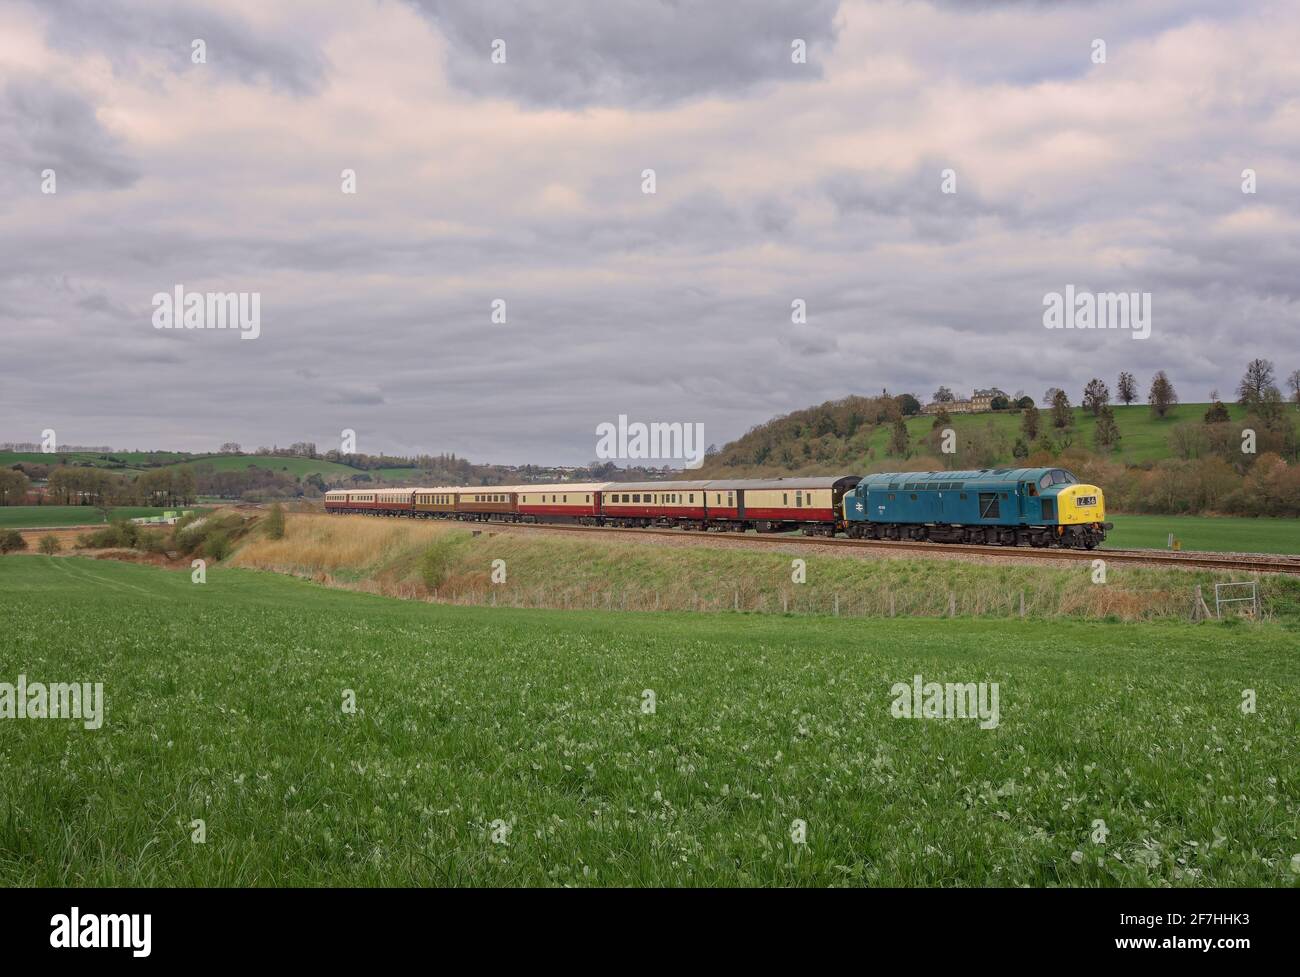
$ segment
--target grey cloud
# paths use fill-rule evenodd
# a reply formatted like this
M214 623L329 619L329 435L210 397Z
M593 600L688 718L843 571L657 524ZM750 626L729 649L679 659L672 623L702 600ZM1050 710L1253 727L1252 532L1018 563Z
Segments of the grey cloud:
M314 46L306 29L275 37L223 11L220 6L192 1L157 3L150 0L43 0L34 6L48 18L48 41L52 46L75 53L92 52L106 56L116 71L134 73L209 71L219 77L243 83L267 83L276 88L301 96L320 91L328 70L323 54ZM206 64L192 64L192 43L197 38L206 43Z
M49 79L23 76L10 78L0 92L0 158L6 162L0 169L0 193L41 196L41 172L47 168L55 170L57 194L49 195L52 203L62 194L89 190L129 188L141 174L125 147L99 123L93 106L84 96Z
M834 44L837 0L738 0L724 4L710 0L619 0L487 0L471 3L454 0L408 0L444 32L449 42L448 73L454 84L476 95L509 98L530 106L575 108L598 105L660 106L695 97L747 94L763 82L821 78L818 55ZM808 45L807 64L791 63L791 42L798 37ZM506 41L506 64L492 64L490 55L495 38Z
M1156 126L1097 124L1097 87L1075 82L1062 103L1089 110L1073 116L1028 83L982 89L985 58L965 35L1007 30L964 14L938 30L923 6L902 4L870 27L871 42L900 60L906 84L881 98L832 72L819 86L765 85L786 76L719 66L714 76L679 76L677 57L706 57L709 19L676 55L661 52L655 18L682 25L686 6L651 14L646 37L597 10L588 35L574 5L560 5L535 50L557 59L571 34L578 67L541 60L525 105L658 105L659 153L617 110L555 119L584 127L569 169L543 178L567 191L542 207L536 159L551 148L547 119L529 115L513 136L519 162L503 167L461 130L464 107L511 127L522 113L452 92L458 153L411 143L377 112L365 137L381 148L357 196L340 209L335 158L351 158L357 134L328 125L353 105L331 85L300 105L316 144L300 161L255 127L216 163L187 147L118 145L94 125L89 104L64 129L87 148L79 210L29 196L10 202L0 246L0 332L5 336L4 438L29 439L50 425L68 442L211 449L223 441L334 444L342 427L357 430L361 450L450 451L479 460L586 463L594 455L594 425L623 413L644 419L703 421L707 440L722 443L771 416L846 394L995 385L1039 394L1053 383L1077 392L1090 376L1167 369L1186 399L1229 388L1249 354L1284 362L1296 349L1300 149L1286 138L1290 77L1264 62L1252 84L1166 106ZM1042 295L1065 286L1153 291L1156 320L1152 338L1049 333L1041 327ZM176 285L263 293L262 338L153 330L149 296ZM942 60L942 73L987 99L990 116L962 133L916 123L932 111L931 69ZM997 54L1032 74L1035 41L1079 35L1080 5L1032 7L1021 40ZM104 85L103 107L135 106L155 58L145 42ZM855 164L864 137L918 162L902 174ZM129 194L85 167L148 168ZM1116 29L1151 18L1149 7L1098 5ZM264 91L241 92L241 111L276 113L281 104ZM734 16L738 37L755 40L772 18ZM1043 147L1054 141L1104 150L1084 162ZM1237 185L1244 165L1260 169L1260 194L1244 198ZM657 166L660 194L645 198L637 188L642 165ZM510 323L493 327L488 303L506 297ZM958 170L958 195L938 193L944 166ZM164 88L148 125L178 110ZM808 325L790 323L790 301L808 301ZM507 18L513 38L543 7ZM1015 186L997 178L1002 164L1026 173ZM674 105L708 90L719 105ZM948 145L972 147L972 159L944 158ZM32 125L4 130L29 147ZM240 133L237 118L215 117L222 131ZM1233 33L1221 50L1228 61L1243 39ZM1010 121L997 113L1000 96L1016 105ZM990 151L985 128L1011 137ZM512 67L531 49L510 43ZM376 17L409 12L381 2ZM1152 40L1135 27L1126 44Z

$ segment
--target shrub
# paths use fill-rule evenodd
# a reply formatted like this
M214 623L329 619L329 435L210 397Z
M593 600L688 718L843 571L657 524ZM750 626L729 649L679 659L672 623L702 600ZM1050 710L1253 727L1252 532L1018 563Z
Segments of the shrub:
M222 529L209 534L205 540L203 546L204 555L215 562L224 559L230 554L232 547L229 535Z
M40 553L47 555L52 555L58 552L61 548L59 538L52 534L47 534L40 539L38 546Z
M103 528L79 537L79 545L89 548L131 548L135 546L139 531L137 525L124 521L116 521Z
M0 532L0 553L6 553L25 549L27 545L21 534L16 530L11 529Z
M267 537L273 540L283 539L285 535L285 519L283 506L277 502L270 507L265 526Z
M168 548L167 535L162 532L148 530L139 532L137 541L136 548L144 552L155 554L165 554Z
M421 577L428 591L435 591L444 581L452 566L457 545L468 536L464 534L448 534L431 545L421 558Z

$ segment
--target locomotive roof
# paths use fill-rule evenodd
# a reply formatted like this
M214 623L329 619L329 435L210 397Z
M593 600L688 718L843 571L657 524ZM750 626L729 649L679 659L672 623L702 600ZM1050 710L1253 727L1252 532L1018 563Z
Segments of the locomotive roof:
M873 484L884 482L925 481L951 481L955 480L970 481L990 481L1007 482L1037 480L1045 473L1058 470L1069 472L1059 466L1031 468L1004 468L961 471L929 471L878 473L866 477L863 481Z

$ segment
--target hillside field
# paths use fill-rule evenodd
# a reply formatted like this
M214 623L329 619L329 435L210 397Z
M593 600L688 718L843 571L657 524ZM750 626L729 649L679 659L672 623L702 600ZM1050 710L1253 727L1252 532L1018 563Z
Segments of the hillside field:
M89 506L68 506L45 505L41 506L0 506L0 529L17 528L58 527L104 524L103 520L96 508ZM129 519L160 516L169 511L198 510L204 506L143 507L139 506L113 507L110 514L110 520Z
M111 457L123 461L124 466L118 465L99 454L84 452L62 452L51 454L34 453L0 452L0 467L10 467L18 463L48 465L65 459L76 465L104 468L133 475L148 470L145 463L150 459L171 462L157 467L172 467L182 465L209 464L217 471L243 470L250 466L275 471L282 471L301 478L317 472L327 478L352 476L360 473L360 469L322 459L260 455L198 455L190 456L176 452L114 452ZM414 472L414 469L383 469L371 474L375 478L381 471L384 478L401 477L397 472Z
M335 591L274 574L212 568L204 585L186 573L85 558L0 557L0 678L105 683L103 728L62 720L7 719L0 743L0 885L578 885L1293 886L1300 782L1292 756L1300 677L1293 634L1277 626L918 620L862 621L720 614L574 612L452 607ZM982 730L978 721L892 718L893 684L920 674L929 682L999 682L998 725ZM1255 690L1258 711L1242 714L1243 688Z
M1119 450L1109 457L1128 464L1159 461L1173 456L1168 444L1169 433L1176 424L1189 421L1201 423L1210 405L1187 403L1173 406L1164 418L1156 418L1148 405L1113 406L1115 416L1122 435ZM989 423L1007 439L1008 447L1020 436L1022 412L996 412L979 414L951 414L952 426L959 436L971 429L984 430ZM1095 418L1081 407L1074 407L1075 443L1092 450ZM914 444L932 431L934 418L930 416L915 416L907 419L908 430ZM873 432L869 444L878 459L886 459L890 430L885 426ZM1051 432L1050 410L1040 407L1042 430ZM1237 420L1245 414L1237 404L1227 404L1230 419Z

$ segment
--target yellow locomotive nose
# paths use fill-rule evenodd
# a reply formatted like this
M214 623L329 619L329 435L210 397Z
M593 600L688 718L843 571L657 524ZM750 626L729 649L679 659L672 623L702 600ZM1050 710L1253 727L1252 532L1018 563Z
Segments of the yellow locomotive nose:
M1058 522L1062 525L1102 523L1105 521L1105 512L1104 495L1098 486L1086 484L1074 484L1062 488L1058 495Z

